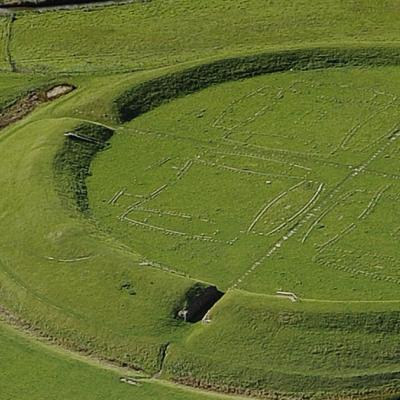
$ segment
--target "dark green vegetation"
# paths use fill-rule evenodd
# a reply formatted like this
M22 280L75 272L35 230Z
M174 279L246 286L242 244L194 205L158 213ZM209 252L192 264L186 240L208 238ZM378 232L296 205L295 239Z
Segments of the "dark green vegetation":
M400 65L400 56L397 48L386 48L352 48L348 49L328 48L319 48L270 53L237 58L226 59L209 64L200 65L181 72L161 77L144 83L125 93L116 100L118 114L121 122L126 122L171 99L192 93L215 84L257 76L262 74L294 70L307 70L349 66L367 66Z
M15 20L2 17L5 69L41 71L42 75L4 74L0 80L5 89L0 95L3 105L46 81L75 84L79 89L50 104L42 104L32 115L0 132L0 185L4 194L0 199L0 305L12 311L19 323L59 344L181 383L231 393L281 399L383 399L398 395L400 386L399 343L400 317L398 251L398 155L399 55L396 19L400 5L397 1L373 2L314 2L312 9L304 2L269 2L268 7L256 0L236 2L154 2L84 12L18 13ZM200 323L190 324L176 318L177 310L185 309L202 288L213 283L226 293ZM89 380L98 380L101 392L123 398L114 386L115 378L86 371ZM196 398L195 394L161 391L151 382L141 386L155 398ZM136 73L111 74L134 68L149 69ZM87 71L104 71L102 75L74 74ZM223 15L228 24L214 23ZM104 32L105 16L110 31ZM328 25L321 15L330 16ZM152 70L163 64L171 67ZM30 360L41 358L36 352Z
M90 165L97 153L105 149L108 141L111 137L113 133L112 129L97 125L82 124L71 132L65 132L69 140L65 140L63 147L55 157L54 166L56 177L59 187L60 196L72 199L77 206L80 212L87 213L89 209L86 180L89 175Z

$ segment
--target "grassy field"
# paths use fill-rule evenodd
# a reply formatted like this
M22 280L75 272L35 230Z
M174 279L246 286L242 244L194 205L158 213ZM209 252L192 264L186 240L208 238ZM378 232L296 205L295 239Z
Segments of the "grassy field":
M78 10L42 13L19 13L13 25L11 51L18 68L23 70L69 72L102 71L153 68L206 58L213 56L220 58L241 52L254 52L276 47L301 47L326 43L339 43L398 42L400 33L397 22L400 12L397 0L387 0L383 2L353 0L344 2L316 0L311 5L306 0L288 1L276 1L244 0L234 2L215 0L196 2L189 0L152 0L154 1L91 10L86 12ZM221 24L221 20L229 22Z
M55 103L44 106L30 117L5 131L0 142L3 149L2 185L6 194L1 208L8 210L7 202L12 201L23 230L9 231L15 214L7 212L3 215L2 252L2 302L20 316L67 347L78 348L155 373L163 366L164 376L186 383L246 394L246 389L264 396L271 391L306 393L317 387L319 391L362 390L362 395L393 392L397 384L398 303L378 303L384 300L396 299L398 284L388 279L377 279L338 268L330 274L318 264L305 264L298 276L291 267L290 254L297 254L298 250L273 254L275 273L271 273L271 263L262 264L242 282L237 281L255 260L266 252L295 221L266 237L250 232L260 222L266 225L265 234L292 216L294 210L302 209L324 183L326 187L311 209L324 205L329 191L349 173L348 160L353 158L349 150L331 154L334 131L329 130L348 107L349 120L343 120L342 137L374 107L388 107L382 124L393 125L390 111L398 89L391 83L397 71L396 67L281 73L213 87L162 106L117 129L108 146L95 160L88 183L90 219L78 217L68 195L60 198L57 189L64 179L53 175L54 156L66 151L62 134L84 123L94 108L104 116L109 106L106 100L101 108L91 103L85 90L78 90ZM190 326L174 320L173 312L179 299L193 282L188 277L215 283L223 289L240 287L273 295L278 288L293 290L303 297L318 297L327 322L320 320L317 302L294 307L287 318L284 308L290 304L287 299L277 301L272 299L232 290L213 314L211 326ZM253 123L252 133L262 135L263 117L277 130L285 114L308 115L311 108L313 112L297 141L283 156L276 144L269 149L244 142L239 133ZM149 76L121 76L98 89L96 83L105 82L104 78L74 78L73 82L105 96L132 84ZM286 191L288 195L269 221L262 218L253 223L258 210ZM360 191L359 207L346 218L356 218L368 205L375 192ZM371 124L362 124L371 142L387 143L388 132L383 137ZM269 347L267 337L260 332L282 332L282 339ZM320 143L318 129L311 128L325 118L325 140ZM359 178L361 187L370 182L372 173L366 168ZM306 320L301 326L281 326L282 319ZM297 124L286 119L286 134L298 134ZM373 300L377 303L362 303L363 314L357 305L347 305L346 300ZM307 141L318 145L306 158L303 147ZM354 159L364 160L354 136ZM109 200L124 187L127 191L112 205ZM336 95L332 93L334 82L347 89ZM127 224L116 219L128 206ZM260 113L265 96L273 107ZM281 349L291 343L292 351L282 358ZM42 204L40 213L32 213L32 203ZM28 203L19 193L22 189L30 194ZM168 344L165 363L159 357ZM311 245L309 258L312 262L315 251ZM135 195L140 203L130 208ZM293 240L293 246L302 246L301 240ZM311 367L317 359L320 363L317 370ZM382 321L385 325L380 331L374 332ZM330 303L325 300L345 300L341 303ZM229 366L222 362L225 355L230 361ZM78 113L77 104L87 104ZM304 334L309 340L299 346Z
M362 300L398 299L399 280L395 233L398 228L396 200L398 189L395 161L399 145L388 140L396 130L399 87L394 84L399 68L372 69L353 69L277 74L216 86L157 108L119 129L112 141L112 147L95 160L92 176L89 180L89 195L95 217L106 224L125 244L134 248L151 261L200 279L216 283L224 290L236 283L244 289L272 294L282 287L307 298ZM108 201L119 190L124 190L124 195L111 205ZM266 253L281 242L282 248L267 257ZM378 242L373 236L377 228L382 232ZM390 217L385 213L388 207L393 211ZM359 174L356 169L367 164ZM344 231L356 224L351 232Z
M40 105L32 114L0 132L0 308L9 310L17 324L63 347L138 370L141 385L132 387L118 382L120 370L105 370L71 354L52 350L0 324L0 357L9 367L0 367L0 399L49 398L128 398L180 400L215 397L175 387L173 382L226 393L289 400L386 399L400 395L400 316L398 248L399 224L399 82L400 60L398 23L399 1L304 2L245 0L237 2L180 0L175 2L155 1L83 10L17 13L7 37L6 17L0 17L2 39L0 69L7 71L14 65L21 73L0 73L0 110L30 90L52 83L70 83L78 89L53 102ZM175 317L195 285L214 284L226 294L209 312L204 323L188 324ZM294 292L288 296L276 295L279 290Z

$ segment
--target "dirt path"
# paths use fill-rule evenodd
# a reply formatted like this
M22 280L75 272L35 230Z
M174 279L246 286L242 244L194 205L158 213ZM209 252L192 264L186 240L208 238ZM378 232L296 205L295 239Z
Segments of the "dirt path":
M20 120L29 114L41 104L52 101L73 91L76 87L65 84L63 85L57 85L47 90L31 92L24 97L18 100L13 104L2 111L0 111L0 130L19 120Z

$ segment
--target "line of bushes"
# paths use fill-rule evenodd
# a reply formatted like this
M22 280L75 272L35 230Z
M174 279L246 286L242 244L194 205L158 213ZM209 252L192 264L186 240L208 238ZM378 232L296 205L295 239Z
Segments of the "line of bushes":
M375 66L400 65L400 49L396 47L363 47L361 48L320 48L284 51L225 59L194 67L147 81L125 92L115 100L115 106L120 122L126 122L172 99L195 92L215 84L257 76L262 74L294 70L305 70L352 66Z

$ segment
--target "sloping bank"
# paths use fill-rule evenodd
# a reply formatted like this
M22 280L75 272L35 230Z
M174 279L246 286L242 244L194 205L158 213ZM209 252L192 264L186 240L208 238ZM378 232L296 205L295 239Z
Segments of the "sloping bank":
M63 134L75 130L81 123L70 119L46 119L34 121L29 118L25 123L6 129L0 139L1 158L0 163L1 172L0 183L4 191L0 201L2 223L0 229L0 304L10 311L11 318L26 328L51 339L66 347L114 361L126 366L154 373L160 369L160 358L166 343L179 336L182 325L173 315L178 301L193 284L191 280L152 269L146 269L140 266L141 256L128 251L111 238L100 232L70 204L70 200L75 200L75 192L60 199L60 183L54 173L55 156L63 149L66 140L72 140ZM71 183L69 171L62 174L67 184ZM80 190L81 186L71 185L71 191Z

